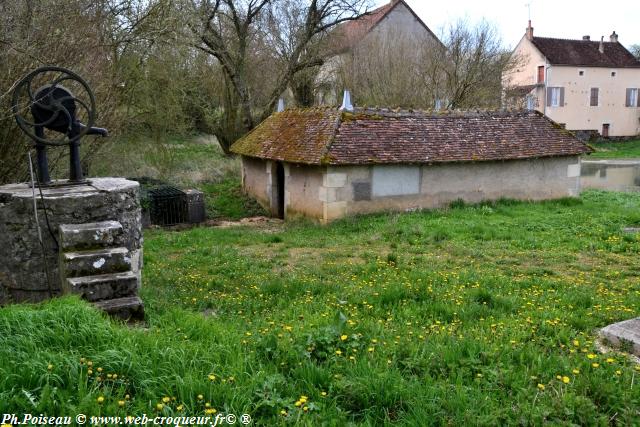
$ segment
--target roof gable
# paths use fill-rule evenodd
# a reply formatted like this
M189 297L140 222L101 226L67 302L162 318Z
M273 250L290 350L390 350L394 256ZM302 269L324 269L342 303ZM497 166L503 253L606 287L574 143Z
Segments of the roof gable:
M393 0L388 3L364 14L353 20L342 23L336 29L336 35L338 38L336 49L338 51L344 51L353 47L359 42L363 40L365 36L375 29L390 13L399 6L405 7L434 40L441 42L438 38L408 4L403 0Z
M571 134L538 112L521 111L517 112L472 112L439 113L380 110L357 110L352 113L338 111L334 108L316 108L305 110L290 110L272 115L256 129L233 145L231 149L235 153L248 156L295 163L343 165L374 164L426 163L505 160L577 155L591 152L589 148Z
M603 42L604 54L599 51L600 42L588 40L575 40L540 37L533 37L531 43L546 57L550 64L555 65L561 65L595 67L624 68L629 67L640 67L640 63L623 45L618 42Z

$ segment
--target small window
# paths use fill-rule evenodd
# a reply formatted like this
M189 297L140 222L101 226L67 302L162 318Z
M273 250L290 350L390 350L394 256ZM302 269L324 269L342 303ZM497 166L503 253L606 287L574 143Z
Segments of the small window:
M615 77L616 76L616 72L614 71L611 72L611 77Z
M537 83L543 83L545 79L545 67L543 66L538 66L537 72L538 70L537 79Z
M599 88L591 88L590 99L590 106L598 106L599 104Z
M547 87L547 106L552 107L560 107L564 106L564 87Z
M579 72L579 76L584 76L584 70L580 70Z
M637 88L627 88L626 91L626 95L625 106L628 107L640 107L639 89Z

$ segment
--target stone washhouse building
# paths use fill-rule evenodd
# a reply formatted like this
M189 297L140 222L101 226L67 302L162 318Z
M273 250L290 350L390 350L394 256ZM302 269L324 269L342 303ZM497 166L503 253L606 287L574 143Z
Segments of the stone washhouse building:
M597 136L607 137L628 137L640 134L640 62L620 43L618 34L614 31L607 40L592 41L589 35L579 40L570 40L535 36L530 21L526 32L513 52L514 67L503 75L503 87L506 106L517 105L540 111L556 122L577 133L579 137L585 139Z
M440 207L459 199L472 203L503 198L538 200L577 196L580 191L580 156L591 151L588 146L537 111L502 112L436 113L365 109L345 110L318 107L307 109L292 109L275 113L230 148L242 157L242 183L244 190L275 216L282 218L301 216L309 217L324 223L349 215L382 211L400 211Z

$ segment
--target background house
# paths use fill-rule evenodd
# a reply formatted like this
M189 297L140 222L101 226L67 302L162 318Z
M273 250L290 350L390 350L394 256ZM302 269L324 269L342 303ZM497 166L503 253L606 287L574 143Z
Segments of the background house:
M232 151L242 156L242 183L244 190L275 215L284 218L301 215L327 222L345 215L380 211L439 207L459 199L469 202L506 198L534 200L575 196L579 194L580 155L591 151L588 147L538 112L435 113L361 109L350 112L327 107L275 113L232 146Z
M513 53L519 64L503 76L503 89L508 97L507 102L519 102L529 108L538 110L570 130L584 131L588 134L597 132L604 137L615 136L631 136L640 134L640 63L618 40L618 36L614 30L608 41L591 41L589 36L584 36L582 40L568 40L534 36L530 21L525 35L518 44Z
M426 54L432 46L442 47L440 40L404 0L392 0L386 4L365 14L354 20L343 23L334 30L330 42L330 54L316 76L317 103L323 105L334 105L338 103L338 98L345 86L355 89L354 82L350 80L350 74L358 72L358 65L362 64L364 69L371 73L383 71L384 76L376 76L375 80L383 80L385 85L400 84L404 83L411 84L409 76L394 73L393 67L405 67ZM393 51L392 55L386 52Z

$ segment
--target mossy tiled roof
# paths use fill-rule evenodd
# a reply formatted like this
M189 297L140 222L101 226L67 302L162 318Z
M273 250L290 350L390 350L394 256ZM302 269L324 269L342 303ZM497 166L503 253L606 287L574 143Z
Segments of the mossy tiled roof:
M233 152L247 156L296 163L319 165L324 164L336 165L426 163L505 160L580 155L591 151L588 146L575 138L571 132L567 131L538 112L523 111L511 112L413 112L382 109L358 109L353 112L342 112L334 108L297 109L273 114L250 133L236 142L231 148Z

